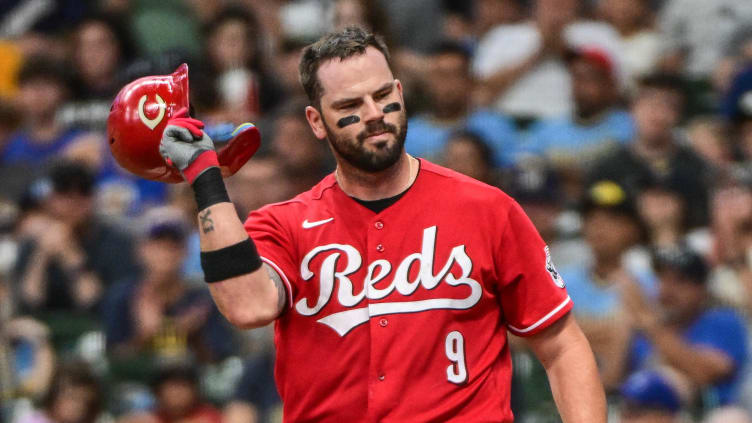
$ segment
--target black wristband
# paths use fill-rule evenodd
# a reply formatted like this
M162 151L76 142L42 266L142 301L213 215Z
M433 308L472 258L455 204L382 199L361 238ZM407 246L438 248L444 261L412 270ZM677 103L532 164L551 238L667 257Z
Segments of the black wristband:
M215 204L223 202L230 202L229 196L226 190L221 173L221 170L217 167L210 167L198 176L194 181L192 186L199 212Z
M204 272L206 282L211 283L254 272L261 267L262 261L252 240L249 238L236 244L213 251L201 252L201 265Z

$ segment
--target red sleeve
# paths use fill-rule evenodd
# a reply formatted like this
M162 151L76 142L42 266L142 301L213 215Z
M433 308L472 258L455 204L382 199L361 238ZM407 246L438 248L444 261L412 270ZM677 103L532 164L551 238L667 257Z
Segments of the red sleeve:
M547 247L530 220L515 201L509 209L506 223L497 255L497 270L500 277L500 300L509 330L518 336L528 336L534 334L547 327L566 314L573 306L564 286L564 282L554 267Z
M286 231L277 217L268 212L268 207L250 213L244 225L246 231L255 244L263 262L273 268L279 275L286 285L288 294L287 306L292 307L295 292L291 277L297 274L294 256L295 250L291 235Z

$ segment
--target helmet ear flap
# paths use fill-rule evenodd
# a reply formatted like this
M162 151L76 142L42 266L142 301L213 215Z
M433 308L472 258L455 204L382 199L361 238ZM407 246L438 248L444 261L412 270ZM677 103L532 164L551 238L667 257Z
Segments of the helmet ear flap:
M163 131L170 118L182 108L188 109L190 105L189 99L188 66L182 63L172 74L167 75L147 76L133 81L122 88L113 101L107 123L107 130L110 149L115 159L122 167L138 176L148 179L174 183L183 181L180 173L167 164L159 153L159 145Z

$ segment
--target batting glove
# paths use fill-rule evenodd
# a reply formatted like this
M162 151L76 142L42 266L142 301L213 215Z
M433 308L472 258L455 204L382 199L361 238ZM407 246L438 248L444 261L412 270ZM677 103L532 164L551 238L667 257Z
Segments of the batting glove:
M192 185L198 177L209 169L214 167L219 168L218 158L211 138L203 132L204 124L199 120L189 117L187 109L181 108L173 118L169 120L161 138L159 152L166 162L179 170L186 181Z

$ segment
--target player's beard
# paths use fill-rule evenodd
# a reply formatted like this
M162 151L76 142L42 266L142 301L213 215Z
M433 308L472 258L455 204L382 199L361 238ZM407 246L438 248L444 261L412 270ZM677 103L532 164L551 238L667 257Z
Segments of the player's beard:
M383 120L367 124L365 129L354 138L339 137L324 123L330 145L336 154L352 166L364 172L375 173L388 169L398 161L404 149L407 127L406 113L402 111L399 115L398 125L389 124ZM395 137L394 141L383 141L374 145L375 150L368 150L364 144L366 138L370 135L379 132L385 132L390 133Z

